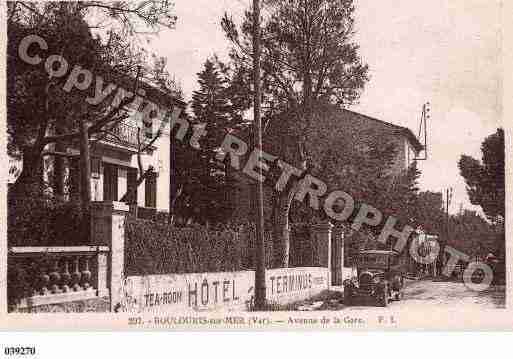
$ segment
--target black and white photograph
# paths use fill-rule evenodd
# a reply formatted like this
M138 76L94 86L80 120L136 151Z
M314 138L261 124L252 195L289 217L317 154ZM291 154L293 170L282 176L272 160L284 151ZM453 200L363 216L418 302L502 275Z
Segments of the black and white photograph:
M503 12L502 1L466 0L219 0L131 1L8 1L1 6L7 28L2 49L5 68L5 178L5 277L1 279L8 330L52 315L79 329L86 323L71 320L76 314L86 314L102 328L158 329L301 329L410 328L431 319L453 321L460 329L468 329L450 313L490 313L501 320L499 328L513 328L506 302L508 287L505 142L510 133L503 119Z

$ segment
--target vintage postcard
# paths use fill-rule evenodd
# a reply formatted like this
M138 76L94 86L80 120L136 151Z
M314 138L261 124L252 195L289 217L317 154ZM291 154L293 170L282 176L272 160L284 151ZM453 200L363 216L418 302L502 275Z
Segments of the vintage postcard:
M511 247L506 232L512 216L507 215L507 164L511 130L503 120L504 8L502 1L330 0L136 0L132 1L8 1L1 4L2 36L2 156L3 166L0 328L4 330L98 329L173 330L282 330L513 329L511 298Z

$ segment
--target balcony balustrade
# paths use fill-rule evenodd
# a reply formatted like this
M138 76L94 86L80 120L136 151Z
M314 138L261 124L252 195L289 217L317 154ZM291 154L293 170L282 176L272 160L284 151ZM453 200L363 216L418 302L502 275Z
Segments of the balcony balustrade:
M103 138L103 141L117 144L134 148L137 148L138 144L137 138L138 134L138 128L125 123L121 123L116 125L113 129L109 131L110 133ZM141 132L141 143L143 144L148 141L148 137L144 136L144 132Z
M107 138L111 141L119 142L119 143L133 147L137 147L138 142L137 142L138 128L124 123L120 123L114 127L112 131L111 131L113 135L109 135Z

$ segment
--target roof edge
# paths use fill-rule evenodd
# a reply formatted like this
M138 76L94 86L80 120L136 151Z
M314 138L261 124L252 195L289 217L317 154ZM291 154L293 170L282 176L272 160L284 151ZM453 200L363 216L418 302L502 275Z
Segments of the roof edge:
M358 116L361 116L369 120L381 123L381 124L386 125L400 131L404 133L407 138L414 148L417 153L423 150L424 146L420 142L414 134L409 128L401 126L388 122L358 112L343 108L342 110Z

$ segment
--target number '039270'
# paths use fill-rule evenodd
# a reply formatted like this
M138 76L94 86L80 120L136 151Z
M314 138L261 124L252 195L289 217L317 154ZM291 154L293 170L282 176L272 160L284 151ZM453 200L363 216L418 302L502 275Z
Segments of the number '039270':
M16 347L5 347L4 350L4 354L7 356L18 356L31 355L35 355L36 351L35 347L24 347L18 346Z

